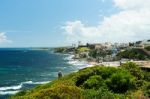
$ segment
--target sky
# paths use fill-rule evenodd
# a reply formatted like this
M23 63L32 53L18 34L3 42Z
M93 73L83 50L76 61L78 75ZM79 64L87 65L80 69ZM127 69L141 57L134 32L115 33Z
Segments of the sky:
M139 40L150 39L150 0L0 0L0 47L51 47L71 45L72 43L76 43L81 40L83 43L116 42L126 42Z

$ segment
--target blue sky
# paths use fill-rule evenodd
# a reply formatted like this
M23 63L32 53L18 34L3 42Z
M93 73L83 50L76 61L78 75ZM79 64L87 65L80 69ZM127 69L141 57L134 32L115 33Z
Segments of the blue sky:
M128 5L126 5L126 1L129 2L129 0L123 0L124 5L121 4L123 3L119 0L0 0L0 47L38 47L43 46L47 47L60 46L68 45L79 40L83 41L84 42L92 42L93 40L96 42L107 41L105 40L111 39L111 41L116 38L111 38L112 35L108 35L111 37L105 37L105 33L108 32L114 33L113 32L112 28L114 27L111 23L112 17L117 16L120 18L122 17L118 15L126 12L125 11L130 14L131 13L127 10L130 10L130 8L126 9L122 7L128 7ZM107 27L110 24L109 32L101 29L105 26L105 23ZM134 35L135 38L137 33L133 33L133 35L129 35L129 38ZM148 33L149 29L148 31L146 26L146 31L145 29L144 33ZM122 20L117 23L116 24L123 21ZM131 32L137 32L135 31L129 31ZM100 39L104 37L106 38L104 39ZM124 28L125 28L124 24L121 28L124 26ZM125 36L129 34L124 34ZM119 41L119 36L117 38ZM139 2L142 0L138 0ZM104 33L101 31L105 31ZM120 33L120 30L116 30L119 31ZM101 36L104 35L103 37Z
M88 23L93 25L98 23L96 22L100 20L99 17L100 11L104 9L104 10L109 9L108 4L103 3L99 0L0 0L0 32L4 32L8 39L12 41L13 42L9 43L6 42L0 45L1 46L15 47L19 47L46 46L56 46L65 45L69 42L67 41L66 40L66 35L65 35L60 27L67 21L81 20Z

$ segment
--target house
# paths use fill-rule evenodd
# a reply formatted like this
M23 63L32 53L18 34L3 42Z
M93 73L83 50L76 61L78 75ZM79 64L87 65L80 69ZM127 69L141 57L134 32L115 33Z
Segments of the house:
M88 42L86 46L91 49L100 49L104 47L101 43L90 44Z
M96 49L100 49L104 47L102 44L94 44L95 48Z

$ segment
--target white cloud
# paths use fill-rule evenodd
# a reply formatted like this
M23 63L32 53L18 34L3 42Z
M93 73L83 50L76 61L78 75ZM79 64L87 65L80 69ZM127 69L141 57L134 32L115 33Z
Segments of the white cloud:
M98 27L85 26L81 21L75 21L73 22L66 22L66 26L61 27L67 32L68 38L66 39L73 41L81 40L85 42L93 40L93 38L100 36L99 37L102 35L99 33Z
M1 33L0 34L0 44L5 43L11 43L12 41L10 39L9 41L5 33L3 32Z
M103 21L101 22L96 26L89 26L84 24L80 21L68 22L67 21L64 27L63 25L63 28L67 34L69 40L76 41L80 40L86 42L105 41L124 42L150 38L150 0L113 0L114 2L114 6L121 10L119 13L113 14L112 15L108 17L104 17Z
M122 9L131 9L138 10L142 8L146 8L146 9L150 8L150 0L114 0L115 6L116 6Z

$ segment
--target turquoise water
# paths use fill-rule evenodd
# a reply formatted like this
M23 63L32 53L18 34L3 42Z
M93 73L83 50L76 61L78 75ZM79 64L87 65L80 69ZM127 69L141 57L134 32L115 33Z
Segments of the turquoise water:
M49 50L49 51L44 50L40 50L22 49L0 49L0 99L4 99L8 96L14 94L19 91L31 88L37 85L47 83L47 82L57 78L57 75L58 71L62 71L62 72L64 75L77 70L79 69L74 65L70 64L69 55L56 54Z

